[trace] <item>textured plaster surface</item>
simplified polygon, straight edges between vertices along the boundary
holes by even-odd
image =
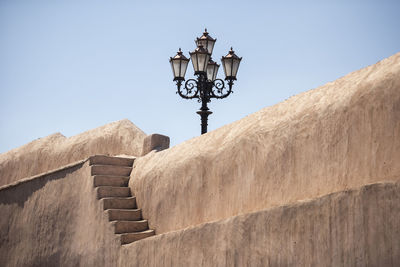
[[[96,196],[90,174],[89,162],[85,162],[66,169],[43,175],[13,186],[3,187],[0,191],[0,225],[0,266],[116,266],[118,258],[118,250],[120,245]]]
[[[150,267],[163,266],[246,266],[250,267],[305,266],[400,266],[400,183],[380,183],[365,186],[358,189],[335,193],[310,201],[283,206],[234,217],[221,221],[205,223],[194,227],[159,235],[122,247],[118,266],[146,266]]]
[[[121,247],[95,194],[88,161],[57,172],[44,175],[20,184],[0,189],[0,213],[8,216],[0,216],[0,266],[121,266],[186,266],[365,266],[400,266],[400,183],[379,183],[331,194],[315,199],[232,217],[224,220],[211,222],[159,235]]]
[[[96,154],[111,155],[109,156],[124,154],[132,156],[140,156],[142,151],[143,141],[147,135],[128,120],[121,120],[103,126],[68,138],[59,133],[38,139],[18,148],[9,151],[0,155],[0,186],[12,183],[21,179],[43,173],[77,161],[85,159]]]
[[[300,94],[274,106],[265,108],[238,121],[158,153],[153,152],[136,160],[131,176],[130,185],[152,229],[156,229],[159,234],[210,221],[218,220],[241,214],[287,204],[298,200],[311,199],[334,192],[340,191],[379,181],[398,181],[400,176],[400,55],[399,53],[376,64],[352,73],[316,89]]]

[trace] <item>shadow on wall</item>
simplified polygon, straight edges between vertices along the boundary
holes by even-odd
[[[33,179],[26,181],[13,185],[11,185],[0,190],[0,204],[8,205],[11,204],[18,204],[19,207],[23,207],[26,200],[30,198],[31,195],[45,186],[49,181],[56,180],[64,178],[69,174],[81,168],[84,162],[78,164],[67,169],[62,169],[53,173],[48,175],[44,174],[39,177],[34,177]]]
[[[35,267],[48,266],[62,266],[61,261],[61,253],[62,252],[58,251],[45,259],[45,261],[43,261],[43,258],[39,257],[39,256],[35,258],[36,259],[32,262],[41,263],[39,264],[32,265]]]

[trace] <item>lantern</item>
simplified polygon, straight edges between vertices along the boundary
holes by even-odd
[[[172,69],[174,77],[174,81],[179,80],[185,80],[185,75],[187,67],[189,60],[183,54],[180,48],[179,47],[179,52],[178,50],[177,55],[172,58],[171,56],[170,58],[170,62]]]
[[[224,69],[225,75],[225,80],[236,80],[236,76],[238,71],[239,65],[242,58],[240,58],[233,52],[232,47],[227,56],[223,57],[222,57],[221,61]]]
[[[190,55],[192,62],[195,74],[195,75],[202,74],[206,73],[207,65],[208,62],[210,58],[210,55],[206,49],[201,45],[200,45],[192,52],[190,52]]]
[[[214,81],[216,78],[218,70],[220,65],[215,62],[210,58],[210,59],[207,66],[207,79],[210,81]]]
[[[201,37],[199,38],[197,38],[196,42],[197,46],[203,45],[202,46],[211,54],[212,54],[213,48],[216,41],[216,39],[213,39],[208,33],[206,28],[205,31]]]

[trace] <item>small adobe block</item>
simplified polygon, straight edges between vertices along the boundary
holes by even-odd
[[[170,142],[170,138],[167,136],[159,134],[152,134],[145,137],[145,138],[143,142],[142,156],[143,156],[154,150],[159,151],[164,150],[169,148]]]

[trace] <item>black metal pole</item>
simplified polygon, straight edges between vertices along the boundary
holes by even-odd
[[[202,103],[202,105],[200,109],[197,113],[201,116],[201,134],[203,134],[207,133],[208,120],[208,116],[213,113],[209,110],[207,104],[210,100],[210,95],[209,90],[211,89],[207,83],[207,79],[205,74],[200,74],[198,78],[198,85],[200,93],[200,99]]]
[[[201,117],[201,134],[203,134],[207,133],[208,120],[208,116],[213,113],[210,111],[209,110],[207,106],[207,100],[203,99],[202,100],[202,106],[198,112],[197,110],[197,115],[198,113]]]

